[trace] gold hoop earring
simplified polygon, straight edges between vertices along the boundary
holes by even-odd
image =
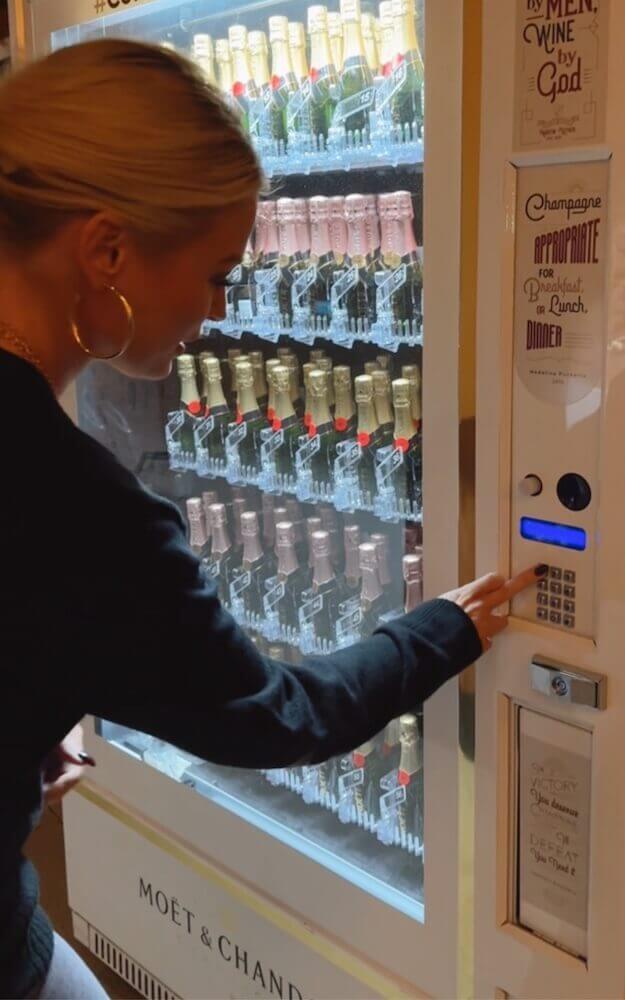
[[[96,360],[101,360],[105,361],[114,360],[122,356],[126,352],[134,337],[135,331],[135,325],[133,309],[125,296],[117,289],[113,286],[105,286],[105,290],[109,291],[114,294],[122,306],[129,329],[129,335],[125,343],[120,350],[111,355],[103,356],[96,353],[85,344],[82,339],[76,323],[73,319],[71,323],[72,334],[75,341],[84,353]]]

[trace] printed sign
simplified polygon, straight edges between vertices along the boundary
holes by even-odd
[[[602,141],[604,137],[607,68],[608,0],[518,0],[516,48],[515,145],[518,149],[552,148]]]
[[[519,823],[518,827],[519,917],[520,923],[575,955],[587,957],[588,896],[590,848],[591,764],[592,736],[587,730],[521,708],[519,719]]]
[[[515,316],[515,363],[519,376],[528,390],[537,398],[553,404],[568,405],[579,401],[601,385],[604,335],[604,304],[607,238],[608,163],[587,163],[521,168],[518,176],[516,225]]]
[[[197,872],[184,849],[157,834],[142,821],[137,825],[129,813],[124,822],[78,793],[69,798],[64,808],[69,895],[71,908],[179,996],[221,1000],[268,998],[275,1000],[356,1000],[381,996],[379,992],[329,961],[321,952],[323,947],[310,946],[297,932],[305,927],[291,914],[281,913],[277,920],[264,912],[269,909],[264,899],[215,869],[211,878]],[[311,929],[306,928],[318,943],[321,939]]]

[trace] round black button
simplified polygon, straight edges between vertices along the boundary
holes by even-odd
[[[557,494],[560,501],[566,508],[572,511],[581,511],[588,507],[592,498],[592,494],[590,486],[583,476],[573,473],[569,473],[562,476],[559,480],[557,486]]]

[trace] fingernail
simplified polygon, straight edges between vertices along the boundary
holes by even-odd
[[[540,564],[535,567],[534,573],[538,577],[542,577],[546,576],[549,570],[549,566],[546,564]]]
[[[96,766],[96,762],[94,758],[88,754],[84,752],[79,752],[78,756],[82,764],[94,767]]]

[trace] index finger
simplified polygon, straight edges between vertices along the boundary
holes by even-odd
[[[540,567],[534,566],[518,574],[510,579],[500,588],[488,598],[487,602],[490,607],[495,608],[507,602],[525,590],[536,584],[541,575],[537,571]]]

